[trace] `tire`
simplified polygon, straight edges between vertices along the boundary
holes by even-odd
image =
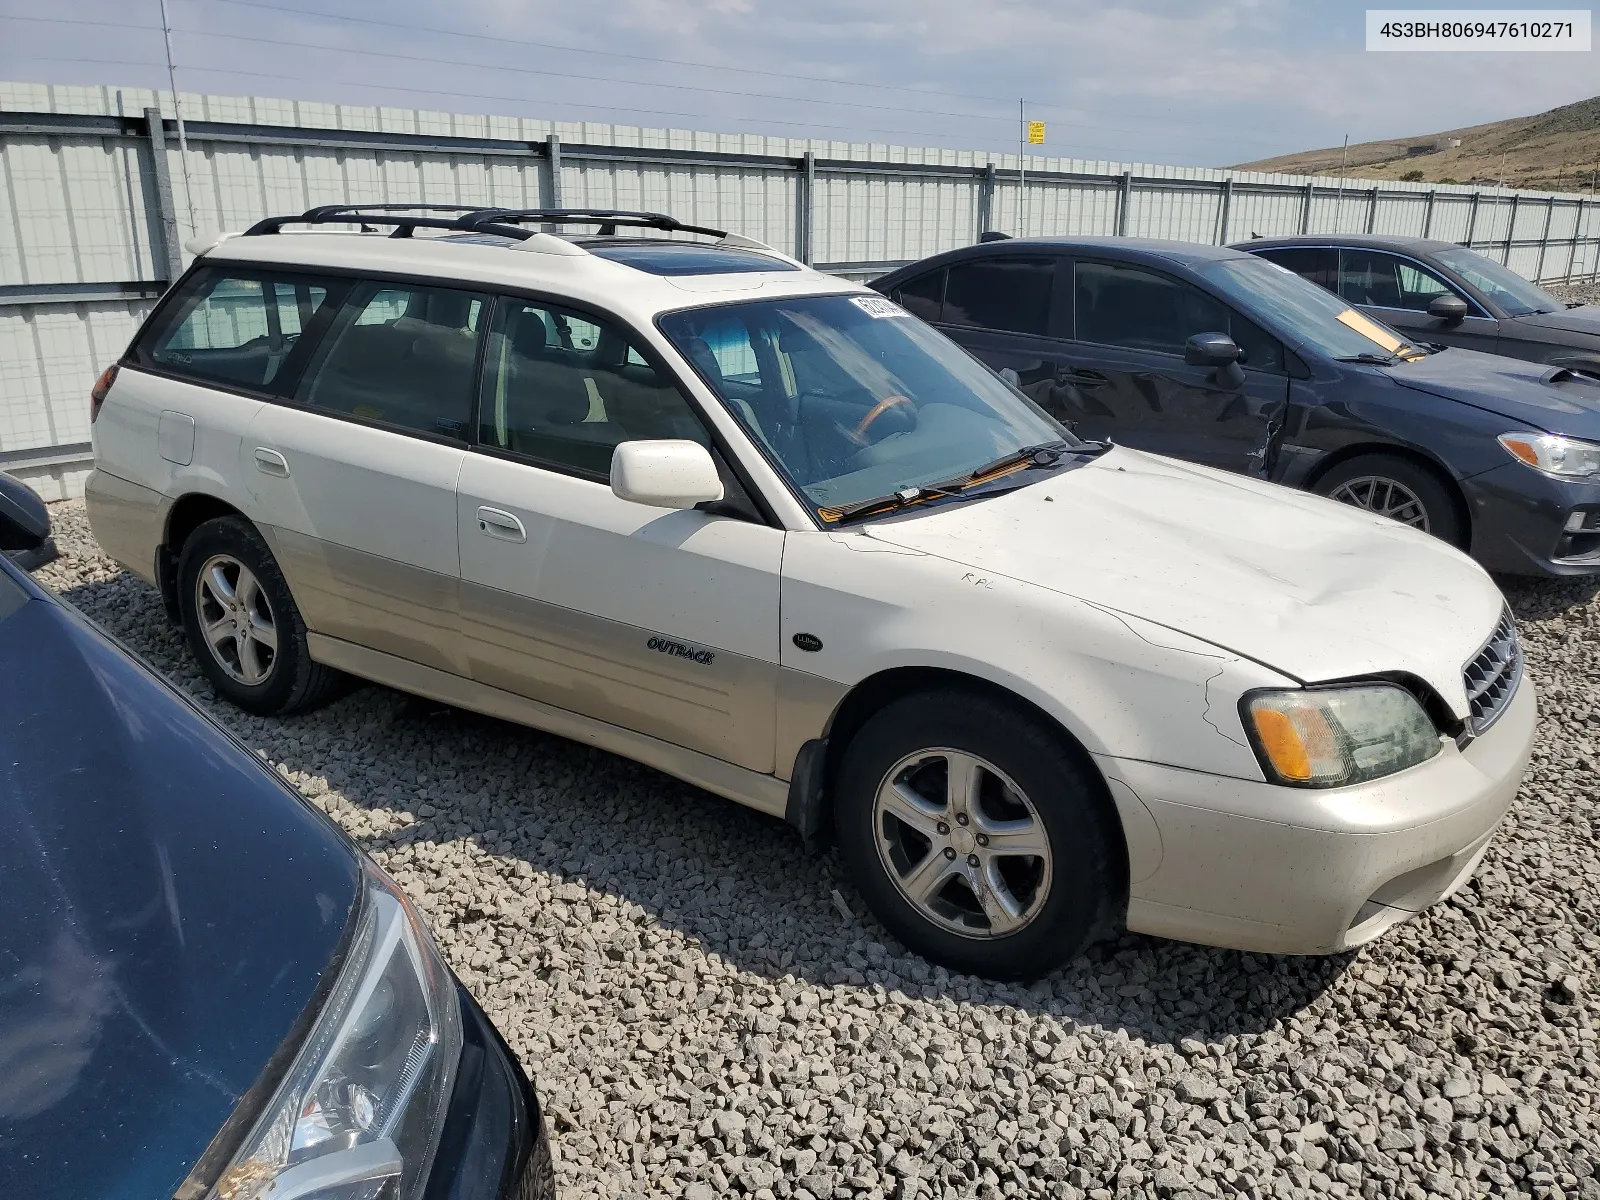
[[[1405,458],[1387,454],[1366,454],[1340,463],[1315,482],[1312,490],[1321,495],[1398,520],[1429,533],[1458,548],[1466,548],[1467,531],[1451,487],[1433,471]]]
[[[192,532],[180,552],[177,575],[178,597],[183,627],[197,663],[218,693],[240,709],[259,715],[284,715],[321,706],[336,697],[346,679],[340,672],[311,660],[305,626],[279,568],[260,533],[242,517],[226,516],[205,521]]]
[[[884,707],[860,729],[842,754],[835,796],[835,819],[840,851],[860,891],[882,923],[910,949],[952,970],[999,979],[1036,978],[1070,960],[1117,924],[1126,906],[1126,850],[1108,793],[1090,764],[1056,730],[1019,708],[973,692],[941,691],[907,696]],[[953,805],[946,793],[952,768],[979,759],[977,802]],[[946,877],[914,903],[907,889],[941,871]],[[1004,854],[995,849],[1003,837],[1019,849],[1041,845],[1047,855]],[[889,808],[880,802],[880,793],[903,797]],[[973,886],[973,879],[998,879],[1001,886]],[[913,810],[903,798],[909,793],[922,798]],[[978,899],[987,890],[989,907]]]

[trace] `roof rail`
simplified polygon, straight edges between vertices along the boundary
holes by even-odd
[[[384,203],[321,206],[297,215],[269,217],[245,230],[245,237],[278,233],[287,224],[346,224],[393,227],[392,237],[410,237],[415,229],[424,228],[473,233],[491,233],[518,240],[528,239],[538,231],[522,227],[527,224],[563,225],[568,224],[597,225],[600,236],[614,235],[619,227],[659,229],[663,231],[692,233],[719,238],[727,237],[726,231],[686,224],[662,213],[601,209],[508,209],[464,205]]]

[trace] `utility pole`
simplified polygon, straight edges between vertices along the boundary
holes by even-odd
[[[166,0],[160,0],[160,10],[164,37],[170,89],[172,94],[179,144],[181,169],[184,180],[191,235],[197,235],[199,231],[196,223],[193,192],[190,179],[186,133],[175,77],[175,67],[172,46],[170,25]]]
[[[1023,227],[1025,180],[1025,171],[1024,160],[1027,130],[1023,98],[1019,98],[1019,187],[1016,208],[1016,216],[1017,236],[1021,237],[1024,233]]]
[[[1349,135],[1345,134],[1344,143],[1341,159],[1340,181],[1337,195],[1336,212],[1334,223],[1334,232],[1339,232],[1342,224],[1342,204],[1347,165]]]

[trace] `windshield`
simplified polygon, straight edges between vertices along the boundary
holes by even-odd
[[[1558,311],[1564,307],[1563,302],[1504,266],[1462,246],[1434,252],[1433,257],[1455,272],[1512,316]]]
[[[1199,268],[1199,274],[1248,314],[1274,321],[1291,342],[1339,359],[1373,356],[1384,358],[1413,356],[1419,352],[1391,329],[1352,308],[1340,298],[1283,267],[1261,258],[1252,256],[1211,262]]]
[[[883,297],[856,295],[787,298],[689,310],[660,317],[661,329],[805,496],[817,509],[845,507],[904,489],[957,477],[1025,447],[1054,442],[1080,443],[1060,425],[949,340]]]

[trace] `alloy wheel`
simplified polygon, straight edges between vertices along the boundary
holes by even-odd
[[[930,748],[902,758],[885,774],[873,802],[873,829],[880,860],[903,897],[926,919],[966,937],[991,938],[1014,934],[1038,916],[1050,893],[1052,858],[1049,837],[1034,803],[1001,770],[981,757],[951,748]]]
[[[262,684],[271,673],[277,657],[278,635],[272,608],[254,573],[236,558],[223,554],[210,557],[199,571],[196,582],[196,612],[203,637],[215,661],[232,680],[251,686]]]
[[[1327,494],[1330,498],[1396,520],[1425,532],[1431,532],[1427,510],[1418,496],[1403,484],[1393,479],[1377,476],[1362,476],[1344,481]]]

